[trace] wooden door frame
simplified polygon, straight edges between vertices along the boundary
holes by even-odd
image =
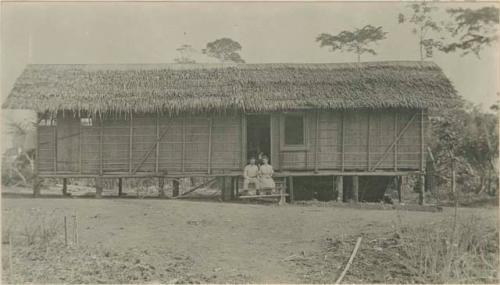
[[[271,159],[273,156],[273,147],[272,147],[274,142],[272,134],[273,130],[272,121],[273,114],[268,112],[262,112],[264,113],[256,112],[250,112],[248,113],[243,113],[242,124],[242,147],[243,145],[242,152],[242,157],[244,158],[242,162],[242,163],[244,167],[247,163],[248,157],[247,159],[248,151],[248,139],[247,135],[248,125],[248,116],[268,116],[269,122],[269,158]]]

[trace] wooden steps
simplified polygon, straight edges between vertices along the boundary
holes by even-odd
[[[284,177],[273,177],[275,183],[275,187],[276,187],[272,194],[252,195],[237,195],[236,198],[239,199],[252,199],[273,198],[279,198],[278,201],[278,205],[282,205],[286,203],[285,197],[289,196],[289,195],[286,191],[286,178]],[[243,179],[238,179],[238,189],[242,189]],[[263,191],[267,191],[265,190],[260,190]],[[241,183],[241,188],[240,186]]]
[[[242,199],[260,198],[278,198],[282,196],[289,196],[289,195],[285,193],[285,194],[281,195],[283,194],[276,193],[278,194],[262,195],[246,195],[240,196],[237,198]]]

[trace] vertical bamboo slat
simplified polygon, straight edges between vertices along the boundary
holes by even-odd
[[[320,112],[316,111],[315,122],[315,141],[314,160],[314,171],[317,172],[318,172],[318,161],[319,143],[319,113]]]
[[[82,170],[82,135],[83,137],[82,129],[81,118],[79,118],[79,152],[79,172],[81,175],[83,171]]]
[[[240,164],[242,169],[246,164],[247,156],[247,132],[246,119],[246,115],[243,113],[242,112],[241,121],[241,164]]]
[[[424,129],[425,125],[424,118],[424,110],[422,109],[420,113],[420,143],[421,149],[420,166],[420,170],[423,171],[425,170],[425,133]]]
[[[40,159],[39,155],[40,151],[39,149],[40,137],[39,125],[40,119],[40,115],[41,114],[37,113],[37,119],[35,127],[35,154],[34,171],[33,186],[32,184],[33,191],[33,195],[37,197],[40,193],[40,187],[38,174],[39,170],[39,163]],[[11,244],[8,246],[12,246],[12,242]]]
[[[367,115],[367,169],[369,172],[370,168],[370,148],[371,140],[370,138],[371,134],[370,132],[371,112],[368,112]]]
[[[57,122],[55,126],[51,126],[53,127],[54,141],[54,146],[53,163],[54,173],[57,173],[57,143],[58,145],[57,138]]]
[[[212,161],[211,163],[212,157],[212,136],[213,120],[211,116],[209,119],[209,126],[208,145],[208,153],[207,170],[208,174],[211,174],[211,167]],[[242,150],[243,152],[243,147]]]
[[[341,169],[342,173],[344,171],[345,161],[345,124],[344,111],[342,111],[341,116]]]
[[[397,171],[398,167],[398,143],[396,142],[394,146],[394,171]],[[394,140],[397,140],[398,132],[398,112],[396,111],[394,115]]]
[[[34,176],[36,177],[38,173],[40,165],[39,167],[40,158],[39,156],[40,150],[39,151],[40,136],[39,126],[40,120],[40,115],[41,114],[37,113],[37,118],[35,128],[35,155],[34,172]]]
[[[155,126],[156,136],[156,146],[155,165],[155,172],[158,173],[159,171],[159,159],[160,143],[159,122],[159,113],[157,113],[156,116]]]
[[[185,131],[185,118],[183,118],[182,121],[182,143],[181,160],[181,171],[184,172],[185,170]]]
[[[100,126],[99,145],[99,174],[102,175],[103,175],[103,147],[104,125],[104,121],[102,117],[101,118],[100,122]]]
[[[130,115],[129,130],[129,173],[132,173],[133,169],[133,115],[131,111]]]

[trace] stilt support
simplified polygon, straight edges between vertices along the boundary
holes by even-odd
[[[176,197],[179,196],[179,188],[180,182],[179,178],[175,178],[172,183],[173,183],[172,193],[172,197]]]
[[[235,190],[234,188],[235,193],[234,197],[237,198],[235,197],[239,197],[239,176],[235,176],[237,177],[234,177],[235,183],[234,181],[235,185]]]
[[[425,201],[424,202],[425,185],[425,175],[419,175],[419,205],[424,205]]]
[[[103,187],[103,178],[101,177],[96,177],[95,179],[96,197],[96,198],[100,198],[102,197]]]
[[[401,176],[396,176],[395,179],[395,185],[397,190],[398,198],[398,202],[401,203],[403,202],[403,177]]]
[[[352,179],[352,199],[353,202],[356,203],[359,201],[359,177],[357,176],[353,176]]]
[[[158,180],[158,187],[159,197],[165,197],[164,184],[165,186],[165,178],[163,177],[159,177]]]
[[[62,192],[63,196],[67,196],[68,195],[67,186],[67,182],[68,178],[63,178]]]
[[[231,200],[232,185],[232,181],[231,177],[227,177],[224,176],[220,177],[219,178],[219,183],[221,191],[221,198],[223,201],[227,201]]]
[[[33,196],[37,197],[40,196],[41,192],[41,178],[40,178],[37,176],[36,175],[33,179],[33,186],[32,184],[33,190]]]
[[[337,191],[337,202],[343,202],[345,201],[344,197],[343,184],[343,176],[336,176],[336,180],[334,175],[335,185],[336,183],[335,187]]]
[[[118,181],[118,195],[120,198],[123,194],[123,189],[122,184],[123,186],[122,182],[123,178],[119,178]]]
[[[290,202],[294,202],[294,189],[293,176],[289,176],[288,179],[289,196],[289,200]]]

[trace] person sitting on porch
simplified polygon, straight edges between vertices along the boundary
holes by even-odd
[[[272,176],[274,172],[272,166],[267,162],[269,161],[268,157],[264,155],[262,158],[262,164],[259,169],[259,179],[260,189],[264,191],[267,195],[270,195],[275,188],[275,183],[272,177]]]
[[[259,172],[259,168],[256,164],[256,161],[254,157],[250,158],[249,164],[245,166],[243,174],[244,179],[243,186],[243,191],[244,195],[249,195],[249,184],[253,184],[257,192],[259,189],[259,181],[258,176]]]
[[[265,156],[263,152],[261,151],[260,150],[257,154],[257,165],[260,167],[263,163],[263,157]]]

